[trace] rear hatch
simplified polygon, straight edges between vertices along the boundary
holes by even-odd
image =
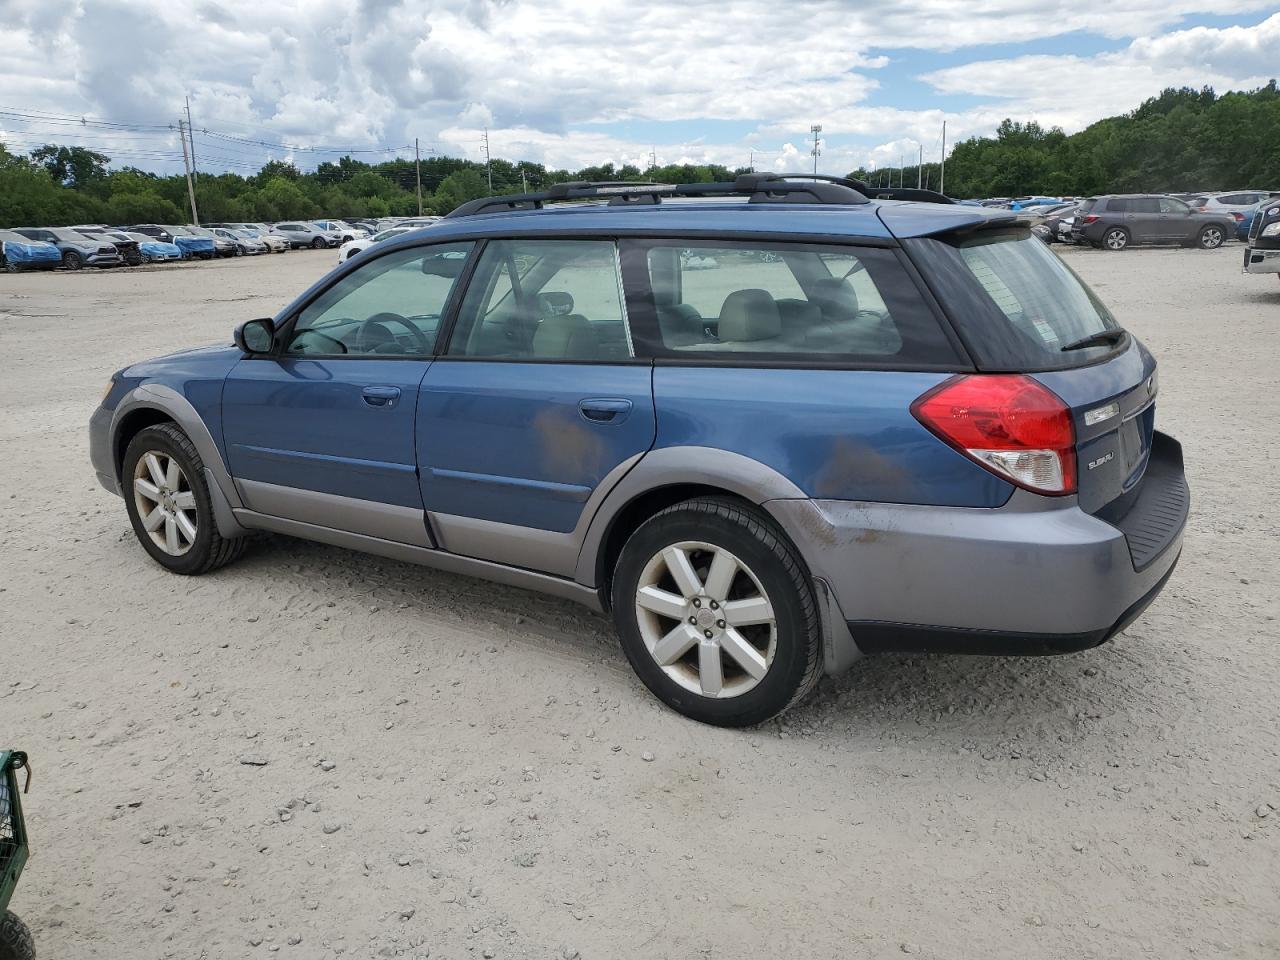
[[[1155,431],[1157,380],[1155,359],[1136,338],[1124,331],[1101,301],[1057,255],[1022,227],[1000,225],[910,240],[903,243],[944,306],[980,373],[1024,374],[1051,390],[1069,410],[1075,434],[1075,471],[1079,507],[1125,529],[1140,501],[1149,500],[1141,512],[1160,514],[1172,537],[1185,519],[1186,496],[1179,445]],[[1154,557],[1164,545],[1159,532],[1146,529],[1153,520],[1146,516],[1141,537],[1153,541],[1134,552],[1135,564]],[[1159,489],[1145,490],[1154,470]]]

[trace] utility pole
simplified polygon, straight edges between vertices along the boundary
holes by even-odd
[[[651,149],[649,157],[650,161],[649,168],[649,172],[651,175],[655,171],[657,166],[656,161],[656,144]]]
[[[197,178],[196,159],[194,150],[193,129],[189,101],[189,95],[185,98],[187,122],[187,135],[190,146],[192,177],[193,183]]]
[[[900,153],[899,178],[899,186],[900,188],[904,186],[905,163],[905,155]]]
[[[421,184],[420,165],[420,157],[419,140],[415,136],[415,164],[416,186],[418,216],[422,216],[423,209]]]
[[[522,193],[528,193],[526,172],[522,165],[521,169],[522,189]]]
[[[811,132],[813,139],[813,147],[811,151],[813,158],[813,171],[816,176],[818,170],[818,160],[821,154],[820,145],[820,135],[822,131],[822,125],[811,125]]]
[[[749,161],[748,168],[749,172],[754,173],[754,150],[749,150]]]
[[[485,155],[488,184],[488,188],[492,193],[492,176],[491,161],[488,130],[486,125],[484,129],[483,143]]]
[[[945,192],[945,168],[946,146],[946,120],[944,119],[942,127],[942,146],[940,172],[939,190],[940,194]]]
[[[923,185],[922,176],[923,178],[923,145],[919,144],[919,159],[917,171],[918,173],[918,180],[917,189],[921,188]]]
[[[188,148],[187,132],[184,121],[179,119],[180,137],[182,141],[184,167],[192,215],[192,224],[198,226],[199,222]]]

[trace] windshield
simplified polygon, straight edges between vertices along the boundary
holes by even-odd
[[[185,229],[191,235],[201,237],[211,237],[215,235],[208,229],[200,227],[189,227]]]
[[[1113,316],[1076,274],[1046,245],[1023,230],[992,230],[954,239],[928,239],[909,241],[913,254],[921,254],[922,268],[939,293],[939,299],[952,308],[952,319],[983,369],[1016,370],[1054,369],[1096,361],[1119,349],[1125,339],[1072,350],[1063,349],[1102,331],[1121,329]]]

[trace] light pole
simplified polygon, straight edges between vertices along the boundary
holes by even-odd
[[[811,151],[813,158],[813,173],[816,175],[818,171],[818,159],[821,154],[820,145],[820,135],[823,129],[821,125],[816,124],[811,126],[811,133],[813,137],[813,147]]]

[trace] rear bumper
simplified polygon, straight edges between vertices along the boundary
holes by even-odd
[[[1261,249],[1251,246],[1245,249],[1243,267],[1244,273],[1257,274],[1271,274],[1280,273],[1280,249]]]
[[[958,508],[837,501],[775,500],[765,504],[797,543],[812,572],[832,592],[832,612],[846,623],[856,653],[903,651],[1035,655],[1084,649],[1106,641],[1134,620],[1158,594],[1179,558],[1189,502],[1178,443],[1164,436],[1160,463],[1149,466],[1141,491],[1123,517],[1108,521],[1081,510],[1073,498],[1047,498],[1020,490],[1000,509]]]

